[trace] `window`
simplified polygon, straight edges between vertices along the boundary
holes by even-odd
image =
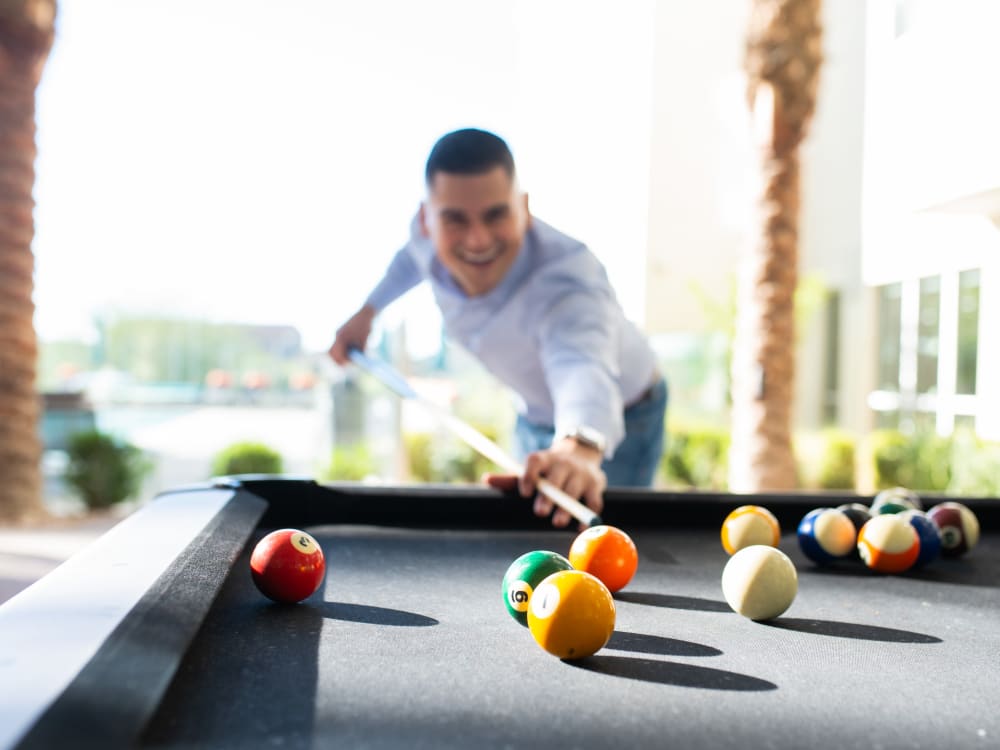
[[[879,317],[879,365],[878,388],[881,390],[898,392],[899,388],[900,361],[902,284],[898,283],[880,287],[878,309]]]
[[[959,273],[958,312],[956,393],[963,395],[975,395],[976,389],[979,313],[980,275],[979,270],[970,270]]]
[[[957,426],[973,423],[977,412],[977,385],[980,271],[973,269],[908,280],[877,288],[879,321],[877,389],[869,395],[869,405],[874,410],[877,426],[903,429],[934,430],[943,435],[950,434]]]
[[[826,347],[824,386],[823,420],[827,424],[836,424],[838,416],[839,366],[840,324],[841,300],[839,292],[831,290],[827,302],[826,333],[825,339]]]
[[[936,393],[938,382],[938,353],[941,310],[941,278],[936,276],[921,279],[919,289],[919,306],[917,340],[917,379],[916,386],[918,394]]]

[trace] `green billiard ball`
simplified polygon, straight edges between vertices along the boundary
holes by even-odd
[[[922,503],[918,494],[911,490],[901,487],[893,487],[881,491],[874,497],[871,508],[872,515],[891,514],[900,513],[910,509],[917,510],[922,510]]]
[[[510,615],[521,625],[527,627],[528,604],[533,591],[545,578],[556,572],[573,569],[570,562],[563,556],[551,551],[537,550],[520,556],[511,564],[503,578],[502,587],[505,607]]]

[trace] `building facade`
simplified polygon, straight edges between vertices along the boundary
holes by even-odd
[[[862,278],[875,295],[878,318],[875,378],[867,400],[878,425],[934,429],[943,435],[965,425],[988,439],[1000,439],[1000,358],[990,344],[993,327],[1000,324],[1000,307],[994,301],[1000,288],[1000,101],[995,94],[1000,55],[995,36],[1000,24],[1000,5],[984,0],[935,3],[922,0],[868,3],[865,121],[864,208]]]
[[[800,229],[801,314],[799,318],[795,421],[798,431],[834,425],[862,434],[874,428],[933,429],[944,435],[968,425],[984,437],[1000,440],[1000,356],[989,344],[991,326],[1000,324],[996,290],[1000,282],[1000,99],[990,94],[1000,53],[991,36],[1000,25],[1000,5],[986,0],[939,3],[916,0],[872,0],[868,2],[827,2],[824,7],[824,64],[817,112],[803,151],[803,204]],[[707,3],[674,11],[667,3],[657,5],[646,325],[658,339],[669,370],[693,354],[700,356],[720,336],[739,257],[751,237],[754,159],[740,73],[747,8]],[[724,382],[680,393],[680,399],[706,399],[707,410],[724,408]]]

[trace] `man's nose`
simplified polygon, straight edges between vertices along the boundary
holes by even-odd
[[[493,238],[487,227],[483,222],[478,221],[474,221],[470,223],[466,236],[466,245],[473,249],[481,249],[487,247],[492,244]]]

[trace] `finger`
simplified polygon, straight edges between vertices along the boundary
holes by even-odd
[[[579,473],[572,473],[562,482],[561,487],[565,493],[574,499],[580,499],[583,497],[588,485],[588,477]]]
[[[600,484],[595,484],[586,490],[581,499],[589,508],[599,515],[601,514],[604,508],[603,489],[605,488]]]
[[[552,512],[554,505],[551,500],[544,495],[540,493],[536,495],[533,507],[533,512],[540,517],[548,516]]]
[[[564,463],[556,461],[552,463],[545,477],[550,483],[565,492],[565,486],[573,480],[572,468]],[[551,499],[539,493],[540,502],[536,500],[536,514],[544,516],[552,512],[555,505]],[[561,519],[565,512],[558,508],[552,522],[556,525],[564,526],[566,522],[555,524],[557,518]]]
[[[516,489],[518,484],[519,479],[517,475],[509,474],[501,474],[485,473],[482,478],[482,482],[491,487],[505,491],[511,491]]]
[[[548,466],[549,461],[547,452],[543,451],[540,451],[529,454],[525,463],[524,472],[519,483],[519,491],[522,496],[529,497],[536,493],[536,482]]]
[[[552,526],[559,528],[563,528],[567,526],[571,520],[571,516],[566,510],[559,508],[552,514]]]
[[[576,473],[571,473],[563,479],[562,486],[563,491],[572,498],[576,499],[580,498],[583,493],[586,486],[586,477]],[[561,508],[557,508],[553,514],[552,519],[552,523],[554,527],[562,528],[568,525],[572,519],[571,513]]]
[[[556,506],[552,500],[540,491],[536,496],[534,507],[535,514],[539,516],[546,516],[550,514]],[[558,483],[550,479],[555,486],[559,487]]]
[[[552,484],[565,491],[573,476],[573,467],[564,461],[552,461],[543,476]]]
[[[329,349],[329,355],[333,361],[339,365],[344,365],[347,361],[346,353],[343,346],[335,342]]]

